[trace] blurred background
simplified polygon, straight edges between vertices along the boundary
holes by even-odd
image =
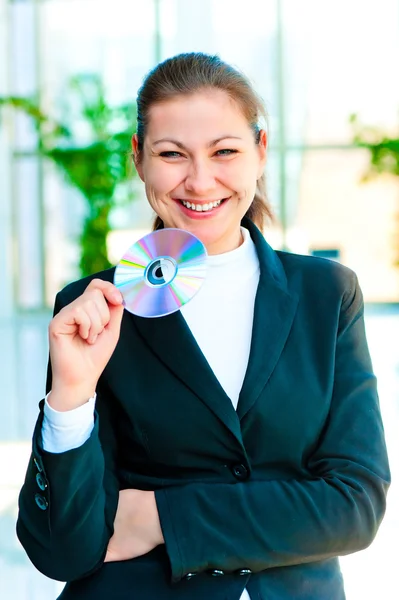
[[[55,293],[69,281],[118,261],[127,247],[150,230],[152,217],[141,186],[129,162],[129,140],[135,129],[135,96],[145,74],[160,60],[186,50],[216,53],[248,75],[264,100],[269,114],[269,155],[267,167],[269,197],[278,219],[264,234],[273,247],[340,261],[357,272],[365,297],[368,340],[377,377],[393,476],[386,518],[371,548],[341,560],[348,600],[398,600],[399,586],[394,561],[399,533],[399,435],[399,0],[334,0],[156,0],[0,0],[0,376],[2,391],[0,403],[0,594],[1,600],[54,600],[64,585],[46,579],[31,566],[14,534],[18,497],[30,451],[30,440],[44,389],[48,347],[47,329]]]

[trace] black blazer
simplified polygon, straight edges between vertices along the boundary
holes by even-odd
[[[179,311],[163,318],[148,319],[136,317],[125,311],[118,345],[99,381],[94,432],[83,446],[57,455],[43,451],[41,437],[43,400],[33,438],[33,451],[19,501],[18,536],[34,565],[48,577],[69,582],[61,596],[62,600],[93,599],[131,600],[182,599],[238,600],[245,586],[255,600],[340,600],[345,597],[337,556],[361,550],[371,543],[383,517],[390,476],[374,375],[365,338],[362,295],[354,272],[333,261],[272,250],[253,223],[245,221],[257,248],[261,268],[249,363],[236,410],[215,377]],[[154,489],[165,543],[142,557],[122,562],[102,564],[112,531],[120,488]],[[56,297],[55,312],[82,293],[92,276],[69,285]],[[112,268],[95,276],[113,281]],[[51,388],[51,368],[46,388]]]

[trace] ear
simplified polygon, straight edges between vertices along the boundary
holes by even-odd
[[[144,182],[144,177],[143,173],[142,164],[138,159],[139,154],[138,149],[138,138],[137,134],[133,134],[131,142],[132,146],[133,158],[136,169],[141,180]]]
[[[261,128],[259,136],[260,136],[258,146],[259,158],[260,160],[258,174],[258,180],[262,176],[266,162],[267,158],[267,144],[268,140],[266,131]]]

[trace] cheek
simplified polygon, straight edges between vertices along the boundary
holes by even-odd
[[[149,169],[146,174],[145,178],[147,190],[156,195],[161,195],[169,193],[177,187],[181,181],[183,177],[182,169],[175,165],[162,165],[154,169]]]
[[[253,161],[242,161],[240,164],[232,162],[224,167],[220,173],[220,180],[228,187],[236,192],[240,196],[246,196],[256,190],[257,171]]]

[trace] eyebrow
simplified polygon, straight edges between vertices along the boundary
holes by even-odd
[[[183,143],[182,143],[177,140],[170,138],[162,138],[162,139],[155,141],[152,145],[154,146],[161,143],[166,142],[172,143],[173,144],[182,149],[186,148]],[[212,147],[216,145],[221,141],[227,139],[234,139],[241,140],[242,138],[235,136],[229,135],[225,135],[214,140],[208,144],[208,147]]]

